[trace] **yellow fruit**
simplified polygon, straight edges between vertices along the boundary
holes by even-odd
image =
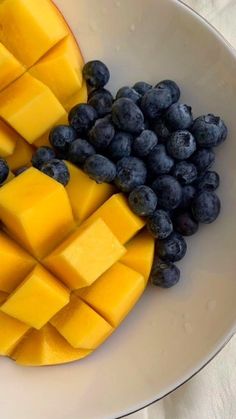
[[[7,300],[8,294],[2,291],[0,291],[0,306],[4,301],[5,303],[6,298]]]
[[[14,176],[13,171],[12,173],[10,169],[7,179],[5,181],[1,186],[2,186],[14,179],[15,175]]]
[[[15,148],[13,154],[7,157],[6,156],[6,160],[10,168],[10,169],[14,171],[23,166],[29,166],[34,152],[34,148],[25,141],[17,134],[16,134],[18,138],[17,139]]]
[[[17,78],[22,75],[25,71],[25,69],[23,65],[15,58],[13,54],[11,54],[9,50],[0,42],[0,91],[3,89]]]
[[[39,138],[35,141],[34,141],[33,145],[38,148],[39,147],[45,146],[52,147],[49,140],[49,135],[52,128],[57,125],[68,125],[68,115],[66,111],[61,118],[48,130]]]
[[[23,337],[28,330],[30,329],[29,326],[28,326],[21,322],[13,318],[2,312],[0,312],[0,355],[9,355],[10,353],[15,347]]]
[[[0,156],[2,157],[6,157],[12,155],[16,146],[16,142],[19,137],[17,133],[12,130],[6,123],[1,120],[0,121]]]
[[[84,80],[79,91],[72,97],[68,100],[66,104],[64,104],[65,109],[69,112],[72,108],[78,104],[83,103],[87,103],[88,98],[88,94],[86,82]]]

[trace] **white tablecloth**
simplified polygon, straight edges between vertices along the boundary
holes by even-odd
[[[129,416],[130,419],[236,419],[236,335],[216,358],[196,376],[187,383],[166,398],[141,411]],[[186,3],[202,15],[216,27],[236,49],[236,0],[185,0]]]

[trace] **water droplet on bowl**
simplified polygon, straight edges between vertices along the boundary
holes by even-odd
[[[136,28],[135,29],[135,24],[131,24],[130,29],[131,32],[134,32]]]
[[[185,322],[184,325],[184,329],[187,334],[191,334],[193,333],[193,329],[191,323],[189,322]]]
[[[117,45],[115,48],[117,52],[119,52],[121,48],[120,45]]]
[[[214,311],[216,307],[216,300],[210,299],[212,300],[208,300],[206,307],[208,311]]]
[[[115,3],[116,7],[120,7],[121,4],[119,0],[115,1]]]

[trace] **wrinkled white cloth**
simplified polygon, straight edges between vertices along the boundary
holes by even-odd
[[[236,419],[236,335],[214,360],[192,379],[170,395],[149,407],[129,416],[130,419]],[[231,44],[236,48],[236,0],[184,0],[184,2],[203,16],[218,29]]]

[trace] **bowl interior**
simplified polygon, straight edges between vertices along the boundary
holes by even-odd
[[[220,196],[223,206],[222,213],[217,223],[202,228],[196,236],[188,240],[188,254],[181,265],[182,279],[179,285],[167,291],[149,286],[144,296],[116,333],[99,349],[91,356],[80,362],[59,367],[33,368],[22,368],[5,359],[1,359],[0,390],[1,417],[24,419],[41,419],[114,418],[135,410],[162,396],[180,384],[206,363],[230,337],[235,329],[236,309],[236,259],[235,255],[236,239],[236,224],[234,218],[236,203],[236,167],[235,163],[236,137],[235,99],[236,95],[236,62],[234,53],[224,40],[204,21],[180,3],[170,0],[55,0],[79,41],[85,60],[97,58],[105,61],[111,69],[111,88],[114,92],[119,86],[132,84],[141,79],[154,83],[165,78],[171,78],[177,81],[182,89],[182,101],[192,105],[195,116],[209,112],[222,116],[227,124],[230,132],[227,143],[217,150],[216,168],[221,176]]]

